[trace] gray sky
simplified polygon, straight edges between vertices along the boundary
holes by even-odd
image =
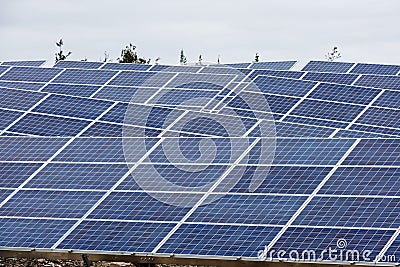
[[[249,62],[254,58],[254,53],[259,52],[261,61],[276,60],[324,60],[324,55],[336,45],[342,53],[342,61],[347,61],[400,64],[400,0],[394,0],[279,0],[274,1],[262,0],[185,0],[98,1],[92,0],[0,0],[0,61],[43,59],[53,61],[56,50],[55,42],[63,36],[65,51],[72,51],[71,60],[79,60],[86,58],[90,61],[98,61],[106,50],[114,60],[119,56],[121,49],[130,42],[137,46],[139,55],[151,58],[161,57],[161,64],[178,64],[180,49],[183,48],[189,62],[196,61],[200,53],[205,61],[215,62],[220,54],[222,63]]]

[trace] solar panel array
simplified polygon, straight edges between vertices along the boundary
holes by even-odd
[[[379,262],[400,261],[400,201],[400,133],[399,118],[400,66],[358,63],[310,61],[301,71],[292,71],[295,61],[244,63],[209,66],[179,66],[60,61],[53,68],[0,64],[0,172],[0,250],[36,249],[56,252],[89,251],[102,254],[125,253],[143,253],[158,257],[172,254],[184,258],[241,259],[245,261],[299,260],[304,251],[314,251],[322,262],[364,262],[369,265]],[[329,248],[352,253],[370,251],[367,258],[332,258],[324,251]]]

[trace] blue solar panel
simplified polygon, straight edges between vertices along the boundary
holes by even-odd
[[[360,87],[352,86],[339,85],[335,84],[322,83],[316,87],[311,93],[308,97],[318,99],[325,100],[329,100],[348,103],[361,104],[368,105],[380,92],[380,90],[369,88]]]
[[[377,165],[394,166],[398,166],[399,161],[400,157],[400,140],[398,139],[373,139],[369,140],[367,139],[361,141],[349,155],[346,159],[343,164],[346,165]]]
[[[170,223],[136,222],[124,222],[102,221],[83,221],[57,248],[63,249],[91,250],[112,251],[151,252],[154,248],[168,233],[175,225]],[[107,240],[110,242],[103,242]]]
[[[96,62],[78,61],[69,61],[61,60],[54,65],[54,67],[61,68],[67,68],[86,69],[97,69],[101,67],[104,63],[102,62]]]
[[[68,139],[60,138],[30,138],[22,137],[24,138],[12,137],[2,137],[0,140],[0,158],[4,161],[46,161],[59,149],[68,141]]]
[[[5,71],[9,69],[9,67],[4,66],[0,66],[0,75],[5,72]]]
[[[0,187],[11,188],[17,188],[37,170],[42,164],[36,163],[0,163]]]
[[[365,125],[361,125],[354,123],[350,128],[350,130],[362,131],[367,132],[378,133],[390,135],[400,136],[400,130],[382,127],[373,126]]]
[[[20,89],[31,90],[36,91],[42,88],[45,84],[46,83],[36,83],[28,82],[30,83],[22,82],[12,82],[0,81],[0,87],[11,88]]]
[[[330,136],[330,134],[335,130],[332,128],[318,127],[314,126],[297,124],[291,123],[276,123],[276,136],[279,137],[323,137]]]
[[[398,125],[400,118],[400,110],[387,109],[379,108],[372,108],[372,107],[365,111],[365,112],[356,122],[358,123],[372,125],[390,127],[394,128],[398,128],[399,124]]]
[[[246,168],[243,176],[233,188],[230,192],[245,193],[249,193],[251,182],[255,175],[261,175],[263,179],[261,184],[257,190],[253,193],[285,194],[311,194],[331,170],[331,167],[309,167],[283,166],[238,166],[236,169]],[[221,192],[217,187],[216,192]],[[223,181],[221,185],[225,185]],[[236,173],[236,170],[232,171]]]
[[[50,163],[26,184],[25,188],[59,189],[74,189],[78,190],[82,189],[93,190],[108,190],[122,177],[127,173],[128,169],[126,165],[116,164],[77,164],[73,163],[69,164],[59,163]],[[30,173],[35,170],[36,165],[21,165],[21,168],[25,168],[25,172]],[[10,168],[10,165],[6,165],[2,168]]]
[[[28,219],[6,218],[0,218],[0,229],[3,238],[0,241],[0,246],[9,247],[18,247],[49,248],[76,222],[71,220],[60,220],[38,219]]]
[[[98,100],[86,99],[67,96],[55,95],[51,95],[34,109],[33,112],[36,112],[50,114],[66,116],[79,118],[90,119],[94,120],[98,117],[104,112],[111,106],[111,102],[109,102]]]
[[[400,86],[400,76],[387,76],[367,75],[363,75],[362,77],[355,82],[355,85],[378,88],[388,89],[399,90]]]
[[[56,191],[46,190],[21,190],[4,205],[0,209],[0,216],[11,216],[34,217],[71,218],[80,218],[97,202],[104,193],[102,192]]]
[[[93,211],[89,217],[93,219],[107,219],[130,220],[162,221],[179,221],[189,210],[189,208],[176,207],[162,203],[144,192],[118,192],[116,193],[111,193],[106,200],[102,202],[102,204]],[[175,197],[182,197],[180,194]]]
[[[286,71],[268,70],[254,70],[249,77],[250,79],[254,79],[256,77],[260,75],[264,75],[278,77],[286,78],[299,79],[304,75],[304,72],[296,71]]]
[[[3,130],[18,118],[23,114],[23,113],[15,111],[4,110],[0,109],[0,130]]]
[[[118,70],[135,70],[142,71],[149,70],[151,67],[151,65],[143,64],[139,64],[121,63],[106,63],[105,65],[101,67],[101,69]]]
[[[162,86],[175,75],[172,73],[166,73],[146,72],[122,72],[116,76],[108,85],[129,86],[137,86],[156,87],[160,87]]]
[[[64,94],[74,96],[89,97],[94,93],[101,87],[99,86],[82,85],[62,84],[49,84],[40,91],[58,94]]]
[[[6,73],[1,76],[1,80],[10,81],[15,81],[36,82],[48,82],[63,70],[59,69],[45,68],[21,67],[14,67]]]
[[[399,108],[400,98],[400,92],[396,91],[384,91],[382,95],[372,104],[375,106],[392,108]]]
[[[21,119],[15,124],[10,128],[10,131],[18,133],[22,133],[31,135],[44,136],[75,136],[86,127],[90,122],[86,121],[67,118],[48,116],[46,115],[32,114],[28,114]]]
[[[331,121],[319,119],[305,118],[293,116],[288,116],[282,121],[287,122],[291,122],[295,123],[311,125],[320,126],[330,127],[337,128],[343,128],[347,127],[348,123],[339,122],[335,121]]]
[[[364,195],[397,196],[400,194],[400,185],[399,181],[400,177],[400,170],[396,168],[374,167],[340,167],[320,190],[319,194],[344,195]]]
[[[264,76],[258,76],[254,81],[254,82],[262,92],[268,93],[288,95],[297,96],[303,96],[313,88],[317,83],[313,82],[296,80],[294,79],[289,79],[279,78]],[[253,87],[250,87],[251,91]]]
[[[389,75],[396,75],[398,74],[400,70],[400,66],[398,65],[391,65],[373,64],[359,63],[349,72],[353,73],[364,74],[368,74]]]
[[[301,79],[306,80],[325,82],[333,83],[350,85],[351,84],[357,79],[358,75],[352,74],[348,74],[328,73],[313,73],[309,72]]]
[[[29,92],[21,90],[9,89],[0,88],[0,108],[14,109],[23,110],[27,110],[33,106],[39,101],[46,96],[44,95],[46,94],[35,92]]]
[[[52,82],[57,83],[65,83],[80,84],[84,84],[101,85],[105,83],[111,79],[117,72],[113,71],[101,70],[87,70],[71,69],[67,69],[61,74]]]
[[[281,70],[288,70],[292,68],[296,63],[296,61],[281,61],[279,62],[256,62],[252,64],[249,68],[254,69],[262,69]]]
[[[306,197],[290,196],[273,196],[251,195],[227,195],[212,203],[198,208],[190,217],[187,221],[194,222],[230,223],[255,224],[276,224],[281,225],[286,223],[292,216],[306,199]]]
[[[399,226],[400,208],[400,202],[394,198],[379,198],[357,197],[325,197],[315,196],[294,222],[295,225],[333,226],[354,227],[396,228]]]
[[[194,66],[177,66],[159,65],[155,65],[148,71],[155,71],[160,72],[158,71],[167,72],[173,72],[186,73],[184,72],[194,73],[198,72],[201,68],[202,67]]]
[[[12,66],[17,66],[34,67],[39,67],[43,65],[46,61],[44,60],[35,60],[33,61],[10,61],[2,62],[1,65]]]
[[[54,162],[115,162],[124,163],[126,162],[122,148],[122,140],[119,138],[81,138],[75,140],[64,150],[55,158]]]
[[[184,224],[175,232],[161,248],[158,252],[161,253],[188,254],[201,255],[236,256],[241,256],[256,257],[259,250],[264,249],[264,245],[269,243],[275,236],[280,229],[279,227],[247,226],[223,225]]]
[[[355,63],[339,62],[319,61],[311,61],[301,70],[303,71],[324,72],[341,73],[345,73],[349,71],[354,64]]]
[[[93,97],[95,98],[113,100],[115,101],[130,102],[133,96],[138,96],[135,94],[139,94],[139,91],[144,91],[144,95],[149,95],[153,93],[153,94],[159,89],[144,88],[140,89],[136,87],[121,87],[109,86],[105,86]]]
[[[298,115],[308,117],[333,120],[346,121],[350,122],[366,107],[360,106],[345,104],[330,102],[325,102],[310,100],[305,100],[299,104],[291,113],[293,115]]]

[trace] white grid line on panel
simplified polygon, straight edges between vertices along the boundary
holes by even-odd
[[[134,164],[123,177],[120,178],[98,201],[80,218],[78,222],[77,222],[51,247],[54,249],[74,230],[104,201],[133,171],[160,145],[165,139],[165,137],[161,137],[153,146],[153,147],[146,152],[139,160],[139,161]],[[185,116],[189,111],[187,111],[182,114],[161,133],[161,135],[168,131],[177,121]]]
[[[383,89],[375,96],[375,98],[371,100],[369,104],[352,120],[344,129],[345,130],[349,130],[354,123],[370,108],[380,97],[380,96],[387,90]],[[339,129],[336,129],[329,137],[329,138],[333,138],[339,131]]]
[[[179,75],[179,73],[174,74],[164,85],[163,85],[150,97],[143,103],[146,105],[148,105],[151,100],[159,93],[164,89],[168,86],[167,85]]]
[[[0,208],[2,207],[16,194],[30,181],[42,170],[55,158],[70,144],[78,137],[84,133],[87,130],[101,117],[114,107],[117,103],[113,104],[115,105],[112,105],[106,110],[101,114],[100,114],[96,120],[89,124],[83,129],[75,136],[71,138],[59,149],[44,163],[33,173],[16,189],[5,199],[0,203]]]
[[[0,74],[0,80],[3,75],[4,75],[14,67],[11,66],[5,66],[8,67],[8,69],[4,71],[4,72]],[[2,65],[4,66],[6,65]]]
[[[230,95],[232,91],[230,93],[225,96],[220,101],[216,101],[219,103],[211,109],[207,109],[207,106],[211,104],[210,103],[218,97],[218,94],[217,94],[204,105],[200,110],[202,112],[208,113],[207,110],[211,113],[216,109],[214,108],[220,105],[220,103],[221,103]],[[235,80],[238,76],[239,75],[234,74],[230,74],[226,76],[230,76],[229,75],[233,76],[231,80],[222,88],[221,88],[220,92],[231,85]],[[240,81],[239,84],[241,83]]]
[[[69,236],[87,217],[116,189],[140,164],[140,162],[142,162],[160,145],[165,138],[159,138],[161,139],[157,141],[157,143],[153,145],[153,147],[148,150],[139,160],[139,161],[132,166],[111,188],[87,211],[66,233],[55,242],[51,248],[54,249],[59,245]]]
[[[249,152],[261,139],[262,138],[256,138],[256,140],[251,144],[249,146],[236,160],[221,176],[213,185],[192,208],[188,212],[174,227],[159,243],[153,250],[152,253],[156,253],[180,227],[206,199],[215,189],[236,166]]]
[[[313,87],[302,97],[301,97],[299,101],[289,109],[283,117],[278,120],[278,122],[281,122],[296,108],[317,88],[320,84],[320,82],[316,83],[314,87]]]
[[[65,69],[61,69],[61,71],[51,79],[42,86],[38,91],[39,92],[41,92],[45,87],[51,83],[64,72],[67,70]]]
[[[366,105],[364,109],[343,129],[345,130],[349,130],[358,119],[377,101],[386,90],[384,89],[382,89],[371,101],[368,105]],[[340,130],[341,129],[336,129],[329,137],[329,138],[333,138]]]
[[[260,125],[263,121],[264,120],[260,119],[251,127],[250,128],[242,137],[248,137],[248,136],[256,127]]]
[[[92,98],[106,86],[117,76],[121,73],[121,71],[117,71],[110,79],[94,92],[88,97],[91,98]]]
[[[284,233],[293,223],[300,214],[306,207],[318,192],[340,166],[345,160],[348,156],[351,153],[361,140],[362,139],[356,139],[354,143],[352,145],[341,158],[334,167],[321,182],[314,190],[300,207],[293,215],[286,224],[279,232],[270,243],[266,246],[264,251],[270,251],[270,250]]]
[[[378,263],[382,257],[384,257],[387,251],[397,238],[399,236],[400,232],[400,228],[399,227],[396,231],[385,245],[376,257],[376,260],[375,258],[374,263]]]
[[[346,73],[349,74],[351,74],[351,71],[356,67],[358,63],[353,63],[353,64]]]
[[[360,73],[357,78],[349,85],[354,86],[356,83],[362,76]]]
[[[0,136],[1,135],[8,130],[13,126],[27,115],[34,109],[49,97],[50,97],[51,94],[47,94],[34,105],[26,111],[24,111],[24,113],[15,120],[4,129],[0,132]]]

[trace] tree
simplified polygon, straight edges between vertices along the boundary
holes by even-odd
[[[180,63],[181,65],[185,65],[187,64],[187,60],[185,54],[184,56],[184,52],[182,48],[180,54]]]
[[[62,37],[59,42],[56,42],[56,44],[59,48],[59,52],[55,54],[56,58],[55,56],[55,61],[56,63],[61,60],[65,60],[70,54],[71,56],[71,52],[69,52],[65,55],[63,51],[62,52],[63,41]]]
[[[339,49],[335,46],[332,51],[333,52],[330,52],[326,55],[325,56],[327,60],[331,62],[339,58],[341,58],[341,53],[337,50]]]
[[[198,62],[199,65],[202,65],[202,59],[203,61],[202,56],[203,55],[199,55]]]
[[[121,58],[118,58],[119,63],[127,63],[146,64],[150,64],[150,59],[147,60],[138,56],[136,51],[136,46],[135,46],[130,43],[128,47],[127,45],[126,48],[121,50]]]
[[[259,56],[257,52],[255,55],[254,63],[255,62],[259,62]]]

